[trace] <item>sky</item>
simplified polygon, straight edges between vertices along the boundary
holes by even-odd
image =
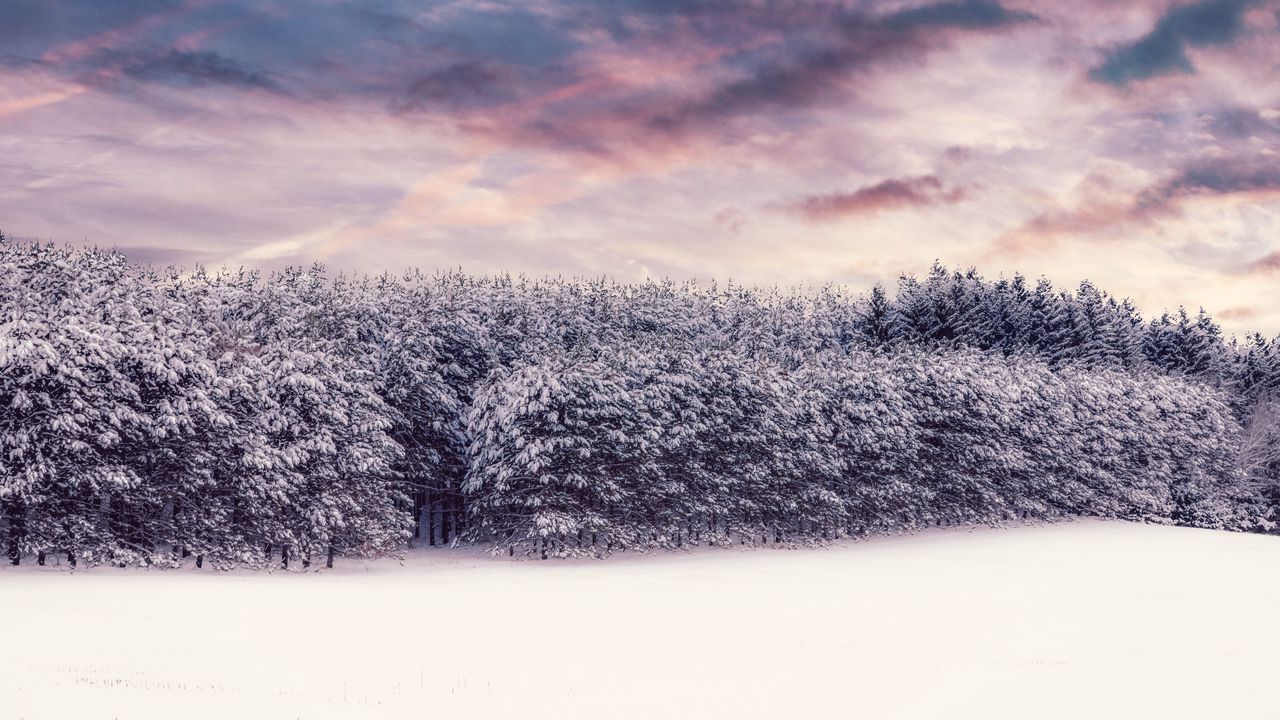
[[[0,4],[0,229],[12,236],[119,248],[135,260],[157,264],[273,267],[318,261],[337,271],[456,270],[635,279],[663,277],[765,284],[891,284],[904,272],[923,274],[935,260],[995,277],[1019,272],[1069,288],[1085,278],[1151,312],[1204,306],[1231,332],[1280,333],[1280,0],[1159,0],[729,1],[659,0],[394,1],[4,0]]]

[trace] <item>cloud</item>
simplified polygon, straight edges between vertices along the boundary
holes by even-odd
[[[495,64],[471,60],[458,62],[420,77],[411,84],[402,97],[395,100],[392,105],[393,112],[400,113],[420,111],[458,110],[512,99],[513,93],[510,83],[514,74],[512,70]]]
[[[83,87],[73,86],[68,88],[9,100],[0,101],[0,118],[63,101],[84,91]]]
[[[1198,161],[1182,169],[1166,180],[1140,193],[1134,208],[1140,210],[1147,208],[1163,206],[1179,198],[1200,195],[1220,195],[1257,192],[1268,192],[1280,190],[1280,163],[1272,154],[1259,157],[1227,157]]]
[[[1047,236],[1066,235],[1084,235],[1098,233],[1122,224],[1149,220],[1149,212],[1135,212],[1134,203],[1123,201],[1110,202],[1102,201],[1090,201],[1069,210],[1045,212],[1035,216],[1019,229],[1018,234],[1042,238]]]
[[[1208,123],[1209,128],[1216,138],[1231,139],[1243,139],[1253,137],[1280,137],[1280,113],[1270,110],[1242,107],[1226,107],[1213,112]]]
[[[1251,320],[1258,317],[1261,313],[1256,308],[1248,306],[1233,306],[1218,311],[1213,315],[1219,320],[1236,321]]]
[[[994,30],[1022,24],[1035,19],[1031,13],[1008,10],[998,3],[987,0],[961,0],[929,4],[896,12],[885,16],[872,16],[862,13],[836,13],[827,20],[834,30],[830,35],[813,40],[793,55],[768,56],[745,77],[719,85],[701,97],[681,103],[652,117],[648,123],[651,128],[668,132],[681,130],[698,123],[780,107],[797,108],[843,96],[840,85],[856,72],[893,60],[921,57],[942,42],[935,35],[949,30],[962,31]]]
[[[1253,274],[1270,275],[1280,272],[1280,251],[1275,251],[1261,257],[1249,263],[1246,267],[1246,273]]]
[[[442,121],[508,145],[601,157],[676,150],[705,137],[734,137],[722,121],[755,118],[778,123],[796,111],[848,101],[857,75],[895,63],[914,63],[960,34],[992,32],[1030,22],[1037,16],[990,0],[942,0],[886,13],[840,0],[774,0],[746,3],[711,3],[678,0],[590,3],[579,0],[553,0],[524,7],[495,3],[453,3],[413,12],[351,3],[326,4],[321,9],[284,1],[267,8],[237,4],[240,12],[195,0],[165,2],[130,0],[133,8],[119,24],[111,27],[87,0],[41,5],[22,2],[23,24],[47,29],[22,40],[9,66],[24,58],[41,58],[41,72],[106,91],[130,95],[131,83],[147,83],[185,90],[205,86],[286,94],[327,107],[369,103],[407,120]],[[64,39],[49,33],[60,25]]]
[[[1245,31],[1244,14],[1255,4],[1254,0],[1202,0],[1198,2],[1173,7],[1160,19],[1149,33],[1132,43],[1118,47],[1107,53],[1104,62],[1090,71],[1089,76],[1095,82],[1123,88],[1134,81],[1172,74],[1191,74],[1196,71],[1186,53],[1186,48],[1225,45],[1240,37]]]
[[[124,55],[108,51],[96,57],[95,65],[107,68],[117,67],[123,74],[135,80],[145,82],[156,82],[181,87],[205,85],[220,85],[242,89],[257,89],[283,93],[281,86],[266,72],[246,69],[235,61],[211,51],[182,51],[171,49],[161,53]]]
[[[788,206],[790,210],[812,221],[828,221],[852,215],[874,214],[883,211],[904,208],[956,203],[964,198],[964,191],[958,188],[946,189],[938,176],[925,176],[888,180],[847,193],[834,193],[807,197]]]
[[[267,253],[269,266],[317,255],[360,269],[463,266],[494,271],[617,273],[640,267],[681,277],[711,273],[757,281],[886,279],[938,257],[1001,271],[1066,273],[1158,302],[1258,307],[1257,323],[1280,328],[1280,315],[1256,303],[1280,274],[1261,274],[1280,226],[1280,190],[1266,161],[1280,156],[1280,100],[1271,70],[1280,62],[1274,0],[1052,3],[1048,0],[536,0],[464,0],[455,2],[248,0],[0,0],[0,123],[8,140],[0,167],[0,205],[13,232],[120,245],[155,263],[190,257],[215,262]],[[846,262],[852,222],[868,250],[853,271]],[[1004,236],[1031,252],[982,253]],[[1204,251],[1178,250],[1199,239]],[[1085,181],[1096,170],[1108,183]]]
[[[478,9],[462,12],[433,28],[431,34],[451,48],[470,55],[486,57],[506,64],[543,65],[559,62],[581,47],[581,43],[572,31],[572,24],[564,20],[556,13],[531,9],[513,9],[496,4],[478,5]],[[459,3],[464,9],[469,3]]]
[[[1044,249],[1063,237],[1078,237],[1099,240],[1113,237],[1117,229],[1136,226],[1148,226],[1180,216],[1184,210],[1182,202],[1196,197],[1226,197],[1256,194],[1265,196],[1280,192],[1280,164],[1273,161],[1274,156],[1264,155],[1259,158],[1250,156],[1232,156],[1198,160],[1174,171],[1162,180],[1130,193],[1104,186],[1092,188],[1085,199],[1072,208],[1045,210],[1003,236],[995,244],[993,254],[1017,254],[1033,249]]]
[[[170,0],[113,0],[109,3],[37,0],[5,0],[0,6],[0,45],[7,50],[21,52],[31,43],[48,42],[51,38],[90,37],[109,30],[133,24],[148,17],[169,11],[176,4]]]
[[[929,28],[985,29],[996,28],[1032,21],[1038,19],[1033,13],[1008,9],[996,2],[988,0],[957,0],[931,4],[902,10],[887,17],[884,21],[886,27],[900,31],[911,31]]]

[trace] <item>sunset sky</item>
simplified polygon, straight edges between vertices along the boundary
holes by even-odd
[[[474,272],[724,279],[754,283],[891,283],[900,272],[925,272],[935,258],[993,276],[1019,271],[1070,286],[1086,277],[1152,312],[1202,304],[1231,331],[1280,331],[1280,0],[912,2],[609,0],[394,2],[3,0],[0,4],[0,229],[13,236],[118,247],[140,262],[277,267],[319,259],[335,270],[462,268]]]

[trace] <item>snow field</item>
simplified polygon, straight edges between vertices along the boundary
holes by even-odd
[[[5,625],[0,656],[0,718],[360,718],[452,716],[474,718],[641,718],[970,717],[997,718],[1266,717],[1276,710],[1273,691],[1279,644],[1280,537],[1115,522],[1085,521],[1003,529],[961,528],[806,550],[703,549],[687,554],[623,555],[607,560],[513,562],[467,550],[411,552],[405,560],[345,561],[335,570],[309,573],[121,570],[105,567],[71,573],[55,567],[0,568],[0,613]]]

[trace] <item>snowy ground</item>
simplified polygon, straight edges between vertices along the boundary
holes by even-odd
[[[718,550],[594,561],[509,562],[464,551],[415,552],[404,562],[349,563],[333,571],[306,574],[96,569],[72,574],[56,568],[0,568],[0,718],[413,718],[445,713],[461,718],[786,718],[871,717],[1280,717],[1274,689],[1280,664],[1280,538],[1092,521],[1010,529],[956,529],[808,550]]]

